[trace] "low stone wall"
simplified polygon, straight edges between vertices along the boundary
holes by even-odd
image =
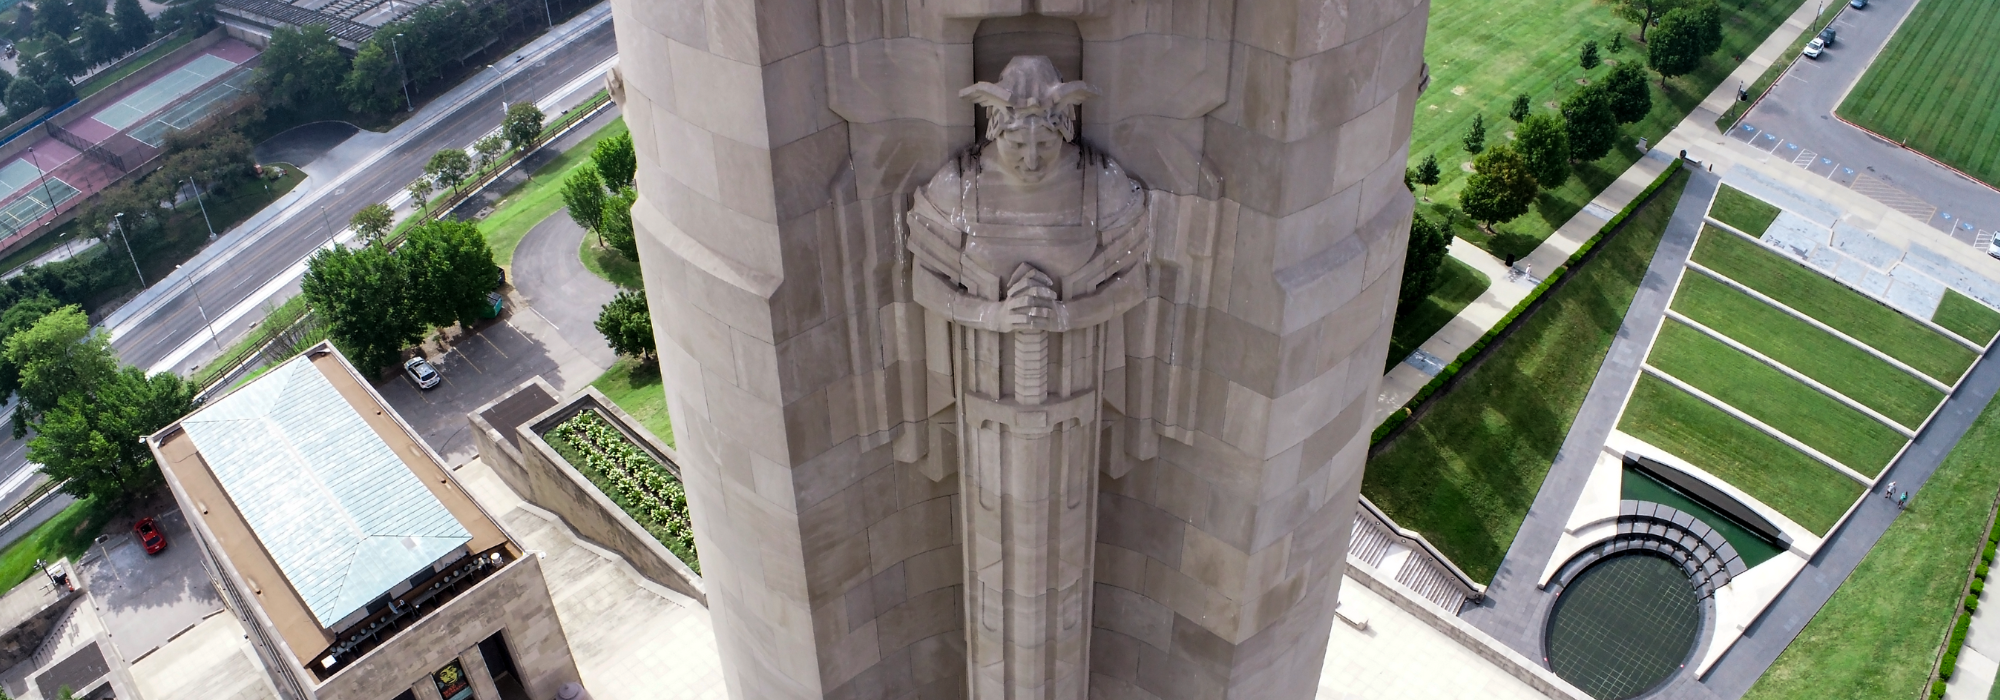
[[[504,440],[502,430],[481,417],[486,410],[502,404],[521,391],[547,389],[539,377],[469,416],[481,457],[523,499],[560,517],[569,527],[584,538],[621,556],[643,575],[661,585],[706,604],[708,600],[700,577],[550,446],[541,436],[585,409],[593,409],[617,430],[679,478],[679,469],[674,452],[593,387],[513,428],[514,440]]]

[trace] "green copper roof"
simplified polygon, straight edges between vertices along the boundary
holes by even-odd
[[[469,541],[469,534],[306,357],[298,357],[183,420],[182,424],[210,468],[270,555],[323,627],[330,626]]]

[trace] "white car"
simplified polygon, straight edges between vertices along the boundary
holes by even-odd
[[[441,376],[431,364],[423,357],[419,356],[407,360],[403,365],[405,372],[420,389],[428,390],[437,386],[441,383]]]
[[[1825,43],[1823,39],[1816,37],[1802,50],[1802,55],[1808,58],[1817,59],[1823,52],[1825,48]]]

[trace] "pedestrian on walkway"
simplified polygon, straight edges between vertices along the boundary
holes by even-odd
[[[1897,504],[1900,509],[1906,509],[1909,498],[1909,493],[1906,491],[1899,495]]]
[[[1893,501],[1896,488],[1896,482],[1892,481],[1888,483],[1884,493],[1884,497]]]

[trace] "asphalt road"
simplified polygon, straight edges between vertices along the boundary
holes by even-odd
[[[578,252],[586,232],[562,210],[535,226],[525,237],[516,252],[513,268],[513,282],[527,303],[553,325],[564,339],[577,348],[591,361],[608,368],[617,358],[595,327],[598,312],[617,294],[617,287],[591,273],[583,266]]]
[[[1845,184],[1971,245],[1979,231],[2000,230],[2000,192],[1942,167],[1913,151],[1875,137],[1834,117],[1832,113],[1873,61],[1917,0],[1872,0],[1865,9],[1846,8],[1833,24],[1838,40],[1817,59],[1801,59],[1732,132],[1730,137],[1756,145],[1817,175]]]
[[[113,345],[125,363],[143,367],[152,366],[191,338],[206,334],[203,309],[215,311],[236,306],[334,236],[352,214],[367,205],[389,199],[417,177],[431,154],[446,148],[463,148],[498,125],[502,85],[497,83],[421,131],[415,138],[337,187],[310,193],[296,215],[275,223],[255,240],[231,258],[223,271],[213,272],[189,285],[184,284],[140,322],[114,339]],[[543,96],[560,88],[616,54],[615,36],[608,20],[511,77],[503,87],[516,102],[526,96]],[[206,347],[186,361],[197,365],[215,353],[215,349]],[[216,329],[224,338],[232,334]]]

